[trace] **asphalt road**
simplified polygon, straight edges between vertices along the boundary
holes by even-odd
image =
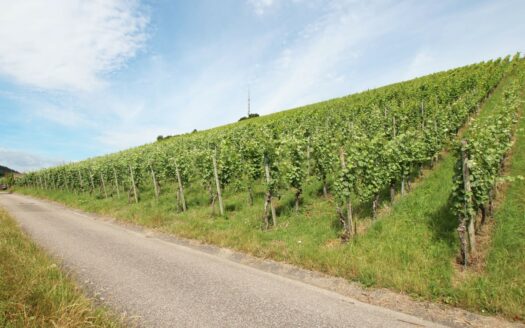
[[[78,279],[115,311],[138,317],[139,325],[146,327],[418,327],[438,327],[439,325],[411,316],[361,302],[327,290],[238,263],[200,250],[164,240],[51,203],[15,194],[0,194],[0,205],[6,209],[35,241],[75,273]]]

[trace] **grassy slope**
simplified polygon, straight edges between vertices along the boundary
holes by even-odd
[[[118,323],[103,310],[96,308],[81,293],[59,268],[21,232],[12,219],[8,217],[7,213],[0,208],[0,326],[5,327],[119,327]]]
[[[368,286],[386,287],[428,299],[438,300],[478,310],[497,312],[509,317],[524,317],[523,294],[523,279],[517,273],[525,264],[523,239],[519,240],[514,228],[508,226],[512,221],[502,217],[503,208],[497,213],[498,227],[486,274],[466,278],[466,284],[457,286],[454,282],[455,276],[454,264],[458,246],[456,231],[457,220],[450,211],[448,202],[451,189],[454,161],[453,156],[445,154],[441,162],[432,170],[426,172],[426,176],[409,195],[401,198],[390,208],[384,209],[379,221],[374,223],[370,222],[369,204],[356,204],[356,212],[361,228],[371,225],[369,229],[347,245],[340,245],[339,238],[340,228],[334,214],[334,206],[331,199],[323,200],[317,197],[321,185],[312,181],[305,189],[305,198],[301,212],[296,214],[291,210],[293,198],[291,193],[284,194],[280,202],[278,228],[266,232],[261,230],[262,192],[258,193],[255,207],[247,206],[247,195],[230,190],[224,192],[228,219],[210,217],[210,208],[206,205],[208,200],[201,190],[190,188],[187,193],[190,209],[187,213],[176,213],[173,186],[165,185],[159,202],[155,201],[151,190],[143,192],[141,203],[128,205],[126,198],[103,200],[87,194],[79,195],[68,194],[58,191],[20,190],[33,195],[50,198],[88,211],[100,213],[186,237],[240,250],[259,256],[290,262],[304,267],[359,281]],[[500,87],[483,107],[479,115],[488,115],[502,98],[502,91]],[[523,243],[517,246],[516,256],[506,257],[509,240]],[[506,216],[523,217],[523,208],[516,207],[515,212]],[[515,285],[514,289],[505,288],[505,277]],[[517,269],[504,269],[496,263],[506,260],[505,266]],[[524,148],[525,142],[521,134],[517,144]],[[492,298],[491,293],[499,293],[498,299]],[[510,187],[508,202],[514,194]],[[524,175],[523,168],[515,170]],[[516,156],[513,162],[520,161]],[[514,201],[520,204],[517,197]]]
[[[498,206],[494,215],[495,227],[493,234],[492,242],[484,273],[472,275],[470,280],[462,290],[462,297],[466,306],[479,307],[491,312],[500,312],[516,319],[525,320],[525,180],[516,179],[512,182],[506,184],[504,199]],[[512,151],[507,175],[514,178],[525,176],[525,103],[522,101],[521,108],[522,117],[518,123],[515,135],[515,142]],[[525,86],[522,90],[522,99],[525,100]]]

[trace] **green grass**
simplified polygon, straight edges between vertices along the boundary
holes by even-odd
[[[0,327],[119,327],[120,323],[103,309],[95,307],[60,269],[57,265],[23,234],[6,212],[0,209]]]
[[[235,249],[261,257],[283,261],[360,282],[367,286],[385,287],[421,298],[439,301],[479,311],[485,311],[523,320],[525,313],[524,293],[525,287],[525,232],[524,213],[525,187],[522,181],[509,185],[508,194],[496,214],[496,229],[485,272],[468,274],[459,284],[457,278],[456,257],[458,253],[457,221],[450,209],[449,201],[452,188],[453,167],[456,159],[446,152],[436,167],[425,172],[425,178],[416,184],[411,192],[390,205],[385,200],[379,220],[372,222],[370,218],[370,204],[354,204],[361,232],[356,238],[347,244],[340,244],[341,229],[335,214],[333,200],[320,197],[321,184],[312,180],[306,185],[301,212],[293,212],[293,193],[289,192],[283,194],[278,206],[279,220],[278,228],[262,231],[263,192],[258,186],[255,206],[249,207],[247,193],[228,189],[224,193],[226,217],[212,216],[206,195],[199,186],[193,185],[185,192],[190,210],[184,213],[177,212],[174,185],[164,185],[160,201],[155,201],[150,187],[144,186],[140,204],[128,204],[126,197],[103,199],[99,196],[86,194],[76,195],[60,191],[49,191],[18,189],[23,193],[55,200],[91,212],[104,214],[180,236]],[[521,120],[510,175],[525,175],[525,120]],[[479,116],[489,115],[502,99],[502,88],[498,88],[481,109]],[[503,85],[510,82],[505,79]]]
[[[495,225],[492,241],[484,272],[475,276],[460,290],[466,306],[480,308],[488,312],[501,313],[516,319],[525,320],[525,181],[516,178],[513,182],[507,184],[503,200],[498,206],[494,215]],[[514,178],[525,176],[525,119],[521,118],[518,124],[515,137],[516,141],[513,148],[507,175]]]

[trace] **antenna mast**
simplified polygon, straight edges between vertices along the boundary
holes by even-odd
[[[248,118],[250,115],[250,99],[251,101],[250,96],[250,86],[248,86],[248,101],[247,106],[248,114]]]

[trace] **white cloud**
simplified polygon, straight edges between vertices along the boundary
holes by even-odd
[[[150,143],[156,140],[159,135],[163,135],[164,136],[173,134],[173,132],[165,128],[160,128],[155,126],[147,127],[137,127],[133,126],[128,129],[110,130],[102,131],[96,138],[97,141],[113,150],[120,150],[142,145],[146,143]]]
[[[344,89],[345,76],[338,71],[343,67],[348,66],[348,62],[358,58],[364,38],[373,38],[384,32],[383,21],[385,16],[377,16],[376,5],[362,5],[349,1],[329,2],[327,11],[310,24],[304,28],[297,39],[287,46],[276,59],[272,67],[261,79],[260,87],[268,95],[265,102],[261,104],[260,113],[267,113],[308,103],[336,95],[334,88],[348,92],[348,86]]]
[[[434,67],[436,67],[439,63],[434,56],[431,55],[428,51],[424,50],[420,50],[414,57],[409,65],[407,70],[403,77],[406,79],[409,79],[417,76],[421,76],[426,74],[432,71]]]
[[[26,152],[12,150],[0,148],[0,165],[5,166],[20,172],[26,172],[42,168],[54,166],[63,163],[63,161],[31,154]]]
[[[482,3],[468,10],[460,9],[444,14],[445,9],[450,10],[455,4],[440,3],[430,4],[414,1],[377,1],[361,2],[350,0],[325,1],[318,9],[319,14],[281,49],[274,59],[257,78],[258,82],[253,88],[254,100],[259,102],[253,105],[255,111],[265,114],[347,94],[439,71],[505,55],[523,49],[524,43],[519,31],[525,31],[525,23],[514,8],[520,7],[519,1]],[[508,24],[499,24],[497,19],[508,20]]]
[[[35,112],[35,114],[44,119],[64,126],[69,127],[85,126],[91,123],[86,120],[81,114],[72,110],[65,109],[61,109],[54,106],[47,106],[39,108]]]
[[[16,1],[0,0],[0,73],[15,80],[19,83],[47,90],[86,91],[92,90],[103,84],[103,75],[119,68],[142,47],[147,37],[145,31],[149,18],[141,11],[138,1],[112,0],[84,1],[80,0],[52,0],[48,1],[32,0]]]
[[[248,2],[253,8],[253,9],[257,15],[262,15],[270,8],[276,4],[276,0],[248,0]]]

